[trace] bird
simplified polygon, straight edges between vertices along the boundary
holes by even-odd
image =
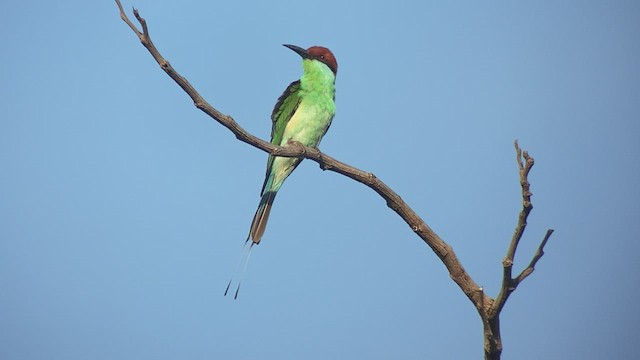
[[[320,46],[312,46],[307,49],[288,44],[282,44],[302,57],[302,66],[303,72],[300,79],[292,82],[278,99],[271,115],[272,125],[270,142],[275,145],[284,146],[296,142],[308,147],[317,148],[330,126],[335,114],[335,83],[338,67],[335,56],[328,48]],[[269,155],[267,162],[265,177],[260,194],[261,198],[251,224],[249,233],[245,242],[245,246],[251,240],[249,249],[242,274],[244,274],[252,246],[259,244],[264,234],[273,203],[278,192],[287,178],[300,163],[303,159],[292,157],[281,157]],[[236,298],[240,287],[239,283],[234,298]],[[225,296],[229,289],[230,282],[225,291]]]

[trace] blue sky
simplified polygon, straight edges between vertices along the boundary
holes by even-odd
[[[0,359],[391,359],[463,359],[483,357],[481,323],[473,307],[449,278],[441,262],[371,190],[306,160],[287,181],[277,199],[262,243],[254,250],[238,301],[222,296],[247,233],[263,179],[266,154],[236,141],[233,135],[193,107],[187,96],[162,72],[118,15],[115,2],[69,1],[65,3],[23,1],[4,4],[0,33],[0,330]],[[233,116],[244,128],[266,139],[270,133],[270,113],[279,94],[301,74],[300,58],[280,44],[323,45],[332,49],[338,61],[337,115],[320,148],[333,157],[373,173],[394,188],[454,250],[473,278],[493,297],[499,288],[502,260],[516,222],[520,197],[513,142],[515,138],[537,160],[531,175],[534,209],[516,259],[517,272],[527,263],[547,228],[556,229],[536,270],[513,294],[501,315],[505,359],[630,359],[639,357],[640,219],[640,5],[637,1],[447,2],[275,2],[139,1],[122,3],[139,8],[161,53],[218,109]]]

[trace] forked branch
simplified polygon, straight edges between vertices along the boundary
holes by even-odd
[[[514,256],[519,242],[525,229],[527,217],[531,209],[529,186],[527,177],[534,160],[516,144],[523,196],[523,209],[520,214],[518,224],[504,261],[503,287],[496,301],[484,293],[482,289],[465,270],[450,245],[443,241],[403,200],[400,196],[372,173],[358,169],[335,159],[323,153],[316,148],[310,148],[297,143],[284,146],[277,146],[261,139],[247,132],[230,116],[222,113],[210,105],[185,78],[178,74],[168,61],[159,52],[151,40],[147,24],[135,8],[133,14],[143,30],[141,32],[128,17],[119,0],[116,0],[122,20],[129,26],[165,73],[181,87],[193,101],[195,106],[232,132],[239,140],[275,156],[304,158],[317,162],[322,169],[336,172],[361,183],[378,193],[386,202],[388,207],[400,216],[407,224],[434,252],[446,267],[451,277],[477,309],[485,328],[485,359],[499,359],[502,348],[499,331],[499,314],[509,295],[521,281],[531,273],[536,263],[543,256],[543,249],[552,232],[550,229],[528,267],[514,279],[511,275]]]
[[[527,223],[528,216],[533,208],[531,197],[530,184],[528,178],[530,171],[535,163],[533,158],[529,155],[527,151],[523,151],[516,140],[514,144],[516,151],[521,188],[522,200],[522,208],[519,214],[517,224],[510,244],[503,262],[503,276],[501,289],[491,309],[490,314],[496,314],[500,313],[510,294],[516,289],[520,282],[532,273],[536,264],[544,253],[544,247],[549,239],[554,230],[548,228],[547,232],[528,266],[515,278],[512,277],[512,272],[515,254],[519,243],[524,233]]]

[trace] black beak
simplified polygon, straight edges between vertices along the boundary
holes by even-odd
[[[306,50],[300,47],[293,45],[288,44],[284,44],[282,45],[292,50],[302,57],[303,59],[307,58],[311,57],[310,56]]]

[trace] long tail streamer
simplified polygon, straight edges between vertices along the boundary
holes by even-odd
[[[246,249],[248,247],[246,246],[249,241],[248,237],[244,244],[235,270],[235,274],[238,275],[240,268],[243,263],[242,270],[239,277],[237,288],[234,295],[234,300],[237,299],[240,287],[246,271],[249,261],[252,248],[256,244],[252,242],[247,251]],[[224,295],[225,296],[227,295],[233,280],[233,276],[229,281],[229,282],[225,290]]]

